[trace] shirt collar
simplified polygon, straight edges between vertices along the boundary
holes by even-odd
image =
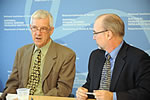
[[[124,42],[123,40],[118,47],[117,47],[110,53],[111,59],[116,59],[116,57],[118,53]],[[109,53],[106,51],[105,54],[105,56]]]
[[[41,50],[42,55],[45,55],[46,54],[49,47],[51,43],[51,38],[50,41],[44,46],[40,48],[38,48],[35,44],[34,52],[34,54],[36,50],[39,49]]]

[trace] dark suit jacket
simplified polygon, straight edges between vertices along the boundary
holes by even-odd
[[[143,51],[131,46],[124,42],[116,58],[116,60],[114,66],[112,77],[110,89],[110,91],[115,92],[116,92],[117,96],[117,100],[150,100],[150,56]],[[90,56],[88,70],[87,82],[82,86],[86,88],[90,91],[93,92],[93,90],[98,90],[101,78],[101,74],[104,62],[105,62],[105,51],[103,51],[99,49],[93,51]],[[93,96],[88,96],[91,97]]]
[[[70,92],[71,94],[74,79],[75,75],[75,62],[76,58],[75,54],[72,50],[68,48],[58,44],[52,41],[45,57],[45,61],[42,74],[42,87],[44,94],[44,95],[53,96],[69,96]],[[12,73],[6,84],[6,88],[5,88],[3,96],[7,93],[16,93],[16,89],[18,88],[22,88],[26,87],[29,76],[29,72],[31,61],[32,55],[34,48],[34,44],[29,44],[31,45],[27,45],[19,49],[18,49],[15,60]]]

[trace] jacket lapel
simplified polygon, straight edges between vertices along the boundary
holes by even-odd
[[[117,82],[123,69],[125,62],[124,57],[125,59],[126,55],[127,47],[128,47],[126,43],[124,41],[124,43],[119,52],[115,61],[113,72],[112,77],[111,84],[110,88],[111,86],[110,90],[113,91],[114,91],[117,84]]]
[[[43,72],[42,77],[42,84],[46,78],[49,74],[52,68],[56,61],[55,62],[56,56],[55,43],[52,41],[49,48],[45,57],[45,61],[43,69],[43,70],[42,74]]]
[[[29,76],[30,64],[31,64],[32,54],[34,48],[34,44],[32,44],[32,46],[30,48],[25,50],[26,51],[25,54],[23,58],[24,61],[22,61],[23,65],[22,63],[23,66],[22,71],[23,85],[25,87],[26,87]]]
[[[99,51],[97,52],[94,66],[91,66],[96,68],[93,68],[93,78],[92,76],[93,80],[93,84],[94,83],[93,87],[94,89],[98,89],[99,88],[101,75],[102,70],[105,60],[105,55],[104,57],[105,53],[105,52],[101,50],[97,50]]]

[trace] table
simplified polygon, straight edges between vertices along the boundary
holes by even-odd
[[[29,100],[31,100],[32,97],[33,99],[34,100],[76,100],[76,98],[66,97],[61,97],[47,96],[29,96]],[[96,100],[94,99],[87,99],[90,100]]]

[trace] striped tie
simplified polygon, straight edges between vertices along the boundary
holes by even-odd
[[[30,76],[27,84],[27,88],[31,89],[30,90],[30,95],[33,95],[36,90],[36,88],[39,84],[40,78],[40,72],[41,58],[41,51],[42,50],[38,49],[36,51],[38,54],[34,62],[34,64],[31,71],[31,75]]]
[[[106,60],[103,67],[101,78],[100,84],[100,88],[98,89],[103,90],[109,90],[110,86],[111,78],[111,68],[110,59],[111,57],[108,53],[106,56]]]

